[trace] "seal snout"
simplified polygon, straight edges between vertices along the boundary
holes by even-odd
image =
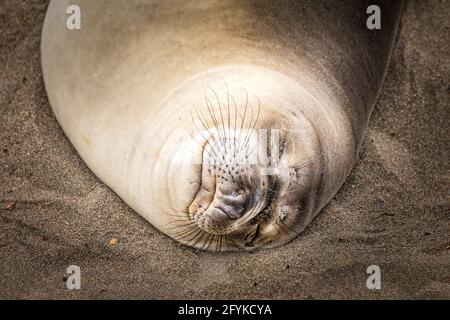
[[[219,191],[217,195],[217,209],[218,209],[226,213],[229,217],[233,219],[237,219],[241,217],[244,213],[245,208],[248,196],[243,190],[239,190],[236,186],[230,183],[226,183],[219,186]]]
[[[199,209],[193,215],[199,226],[199,227],[208,232],[215,234],[226,234],[233,231],[242,224],[249,212],[251,212],[252,195],[251,190],[242,190],[238,183],[224,182],[218,182],[212,201],[205,210],[201,210],[204,205],[197,207]]]

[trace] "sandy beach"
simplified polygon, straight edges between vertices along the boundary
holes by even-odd
[[[40,36],[48,0],[3,0],[0,4],[0,299],[45,299],[297,299],[450,299],[450,123],[450,33],[449,1],[409,1],[404,10],[397,42],[386,79],[371,118],[357,163],[341,190],[303,234],[285,247],[251,253],[214,253],[198,252],[178,244],[158,231],[131,209],[86,167],[56,121],[46,96],[40,62]],[[68,290],[66,286],[68,265],[79,265],[82,271],[82,290]],[[377,264],[382,271],[381,290],[368,290],[366,268]]]

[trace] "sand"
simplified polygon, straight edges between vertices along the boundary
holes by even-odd
[[[406,6],[397,43],[386,80],[371,119],[357,164],[339,193],[299,238],[284,247],[252,253],[228,253],[218,254],[193,251],[169,239],[143,220],[90,172],[62,132],[47,101],[40,66],[40,34],[47,4],[46,0],[2,0],[0,7],[0,298],[53,299],[111,298],[246,299],[256,298],[285,299],[362,299],[386,299],[450,298],[450,168],[449,164],[450,148],[450,43],[447,38],[450,31],[449,3],[445,1],[410,1]],[[65,285],[66,269],[71,264],[81,266],[82,290],[69,291]],[[381,290],[366,289],[367,267],[373,263],[381,268]]]

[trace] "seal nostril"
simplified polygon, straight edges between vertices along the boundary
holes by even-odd
[[[222,195],[222,199],[226,204],[235,205],[240,205],[244,203],[245,202],[244,197],[242,194],[234,194],[230,195]]]

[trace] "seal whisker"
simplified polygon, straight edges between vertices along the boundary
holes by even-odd
[[[203,245],[202,244],[201,250],[208,250],[215,235],[214,234],[211,234],[207,235]],[[206,246],[205,248],[205,244],[207,244]]]
[[[208,234],[205,231],[200,229],[200,235],[198,237],[194,236],[195,241],[191,244],[190,243],[192,240],[187,244],[189,244],[193,247],[195,247],[198,242],[202,239],[205,234]]]
[[[196,222],[191,222],[182,224],[178,225],[175,225],[168,228],[167,229],[171,230],[185,228],[189,226],[197,225],[196,224]],[[172,222],[171,222],[166,225],[170,225],[174,223],[176,221]],[[182,221],[177,221],[180,222]],[[186,222],[185,220],[184,222]]]
[[[251,116],[250,118],[249,127],[246,131],[242,146],[239,146],[239,152],[245,149],[247,143],[248,137],[251,137],[252,132],[250,128],[253,121],[254,112],[252,107],[251,103],[248,103],[248,105],[250,109]],[[245,156],[245,153],[241,153],[244,154]]]
[[[200,229],[197,228],[192,228],[194,229],[189,229],[189,232],[184,232],[174,233],[173,238],[174,238],[178,241],[182,241],[181,242],[185,241],[190,238],[188,237],[190,236],[194,233]]]
[[[227,94],[228,104],[231,97],[231,101],[232,100],[234,108],[234,123],[233,130],[236,135],[237,123],[238,119],[238,115],[237,104],[233,96],[230,95],[228,89],[229,91],[228,85],[226,85],[227,89]],[[236,155],[236,150],[237,148],[236,143],[236,139],[237,138],[233,137],[233,156],[235,159]]]
[[[167,223],[167,225],[175,224],[176,223],[181,222],[186,223],[184,222],[194,223],[195,223],[195,222],[189,219],[175,219],[177,220],[173,220]]]
[[[227,248],[229,246],[229,242],[230,240],[233,245],[233,248],[238,248],[238,247],[232,238],[229,238],[228,235],[225,234],[224,236],[227,244]]]
[[[254,122],[252,126],[250,121],[251,128],[251,132],[253,133],[255,129],[257,123],[258,123],[260,115],[261,105],[260,100],[258,96],[256,96],[256,97],[258,101],[258,111],[255,122]],[[252,110],[252,119],[253,117],[253,108]],[[244,149],[246,146],[245,144]]]
[[[210,143],[209,139],[204,136],[202,130],[200,130],[196,127],[194,119],[193,121],[195,126],[199,133],[205,141],[210,147],[212,151],[215,155],[217,157],[219,157],[217,153],[216,152],[215,147],[213,147]],[[209,129],[201,118],[197,111],[197,110],[194,109],[202,125],[211,137],[212,137],[213,141],[215,141],[215,137],[214,137],[213,133],[211,133]],[[209,151],[210,150],[206,150],[211,157],[214,158]]]
[[[237,149],[239,152],[241,145],[241,136],[243,131],[244,123],[246,117],[248,106],[249,101],[248,100],[248,93],[244,88],[245,95],[246,93],[246,98],[244,108],[244,113],[241,117],[241,122],[239,134],[239,140]]]
[[[208,87],[213,93],[217,101],[218,106],[222,124],[223,133],[225,141],[225,146],[226,144],[226,143],[229,139],[228,140],[227,135],[225,127],[225,122],[223,116],[222,108],[222,104],[220,101],[216,91],[210,87],[208,85]],[[225,147],[225,152],[227,152],[227,150]]]
[[[208,112],[209,112],[211,119],[213,122],[217,130],[219,137],[219,139],[222,144],[222,145],[226,151],[225,141],[225,137],[221,137],[220,131],[220,127],[216,118],[214,110],[210,101],[206,95],[206,91],[205,94],[205,100]]]
[[[227,105],[228,122],[228,126],[229,140],[231,140],[231,118],[230,107],[229,90],[228,86],[224,80],[225,87],[226,87]],[[231,149],[231,146],[230,147]]]
[[[197,231],[202,232],[202,230],[197,226],[195,226],[188,229],[189,230],[182,231],[177,234],[175,234],[175,236],[177,239],[177,240],[181,241],[186,239],[191,235]],[[196,236],[198,234],[197,232]],[[192,241],[192,240],[193,239],[189,240]]]
[[[192,119],[194,127],[195,127],[198,132],[202,137],[206,143],[206,144],[210,146],[213,153],[214,152],[215,154],[215,151],[213,147],[211,145],[209,141],[203,134],[202,130],[199,129],[196,125],[194,119]],[[204,148],[204,146],[202,146],[202,144],[194,139],[194,140],[200,147]],[[207,153],[212,157],[213,157],[209,150],[206,150]],[[200,118],[199,119],[204,127],[205,126]],[[197,116],[199,117],[198,113]],[[207,128],[206,130],[208,130]]]
[[[223,235],[219,235],[217,238],[216,243],[216,251],[219,252],[221,251],[222,245]]]
[[[168,204],[164,209],[163,213],[169,215],[179,218],[188,217],[188,215],[186,209],[183,209],[177,208],[171,204]],[[175,214],[171,212],[179,213],[177,214]]]

